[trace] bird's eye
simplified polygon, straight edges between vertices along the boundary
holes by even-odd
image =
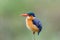
[[[29,16],[31,16],[30,14]]]

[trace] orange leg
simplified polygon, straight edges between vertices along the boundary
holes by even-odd
[[[35,32],[32,33],[35,34]]]
[[[35,40],[35,31],[33,31],[33,40]]]

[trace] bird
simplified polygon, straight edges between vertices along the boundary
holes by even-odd
[[[20,14],[25,17],[26,17],[26,27],[30,30],[31,30],[34,35],[37,31],[38,35],[39,35],[40,31],[41,33],[42,28],[42,24],[40,20],[36,17],[34,12],[27,12],[29,13]]]

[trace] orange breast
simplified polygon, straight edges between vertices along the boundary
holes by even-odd
[[[28,20],[27,18],[26,23],[27,27],[33,31],[38,32],[39,30],[32,22],[32,20]]]

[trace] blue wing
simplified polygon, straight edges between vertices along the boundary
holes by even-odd
[[[35,18],[32,22],[33,22],[33,24],[37,26],[39,29],[38,36],[42,28],[42,24],[39,19]]]

